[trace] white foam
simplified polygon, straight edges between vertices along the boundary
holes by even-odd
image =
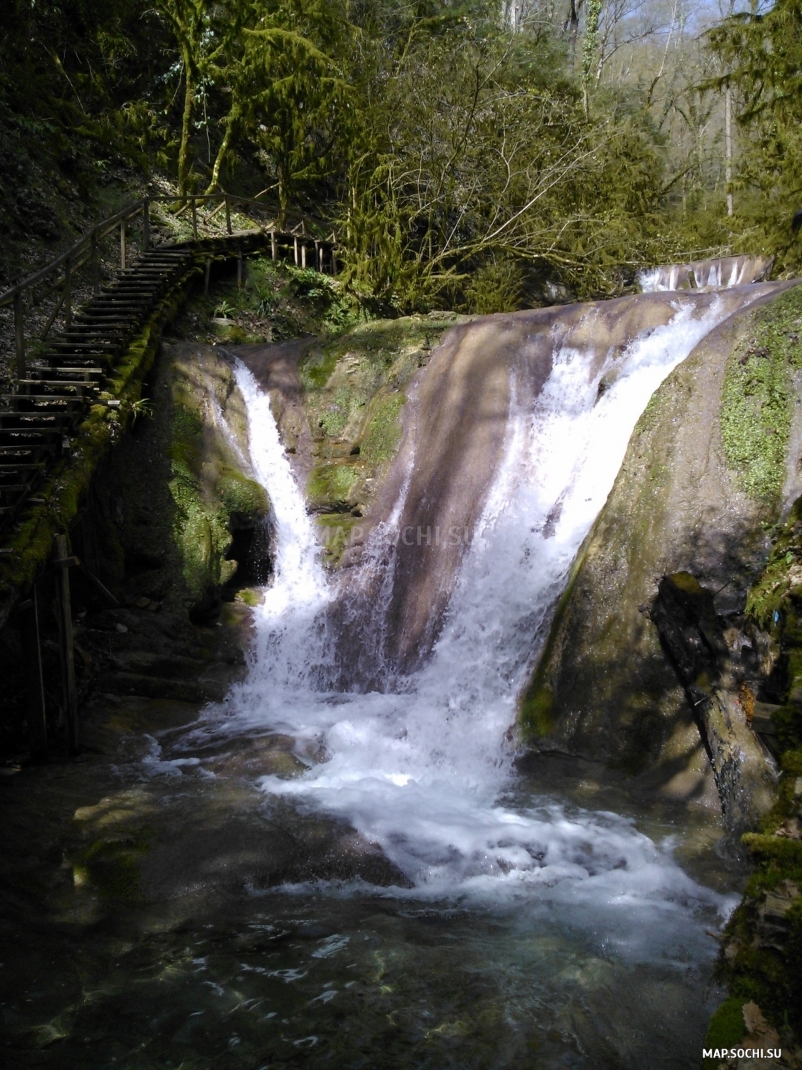
[[[551,801],[520,806],[505,797],[513,781],[509,728],[514,724],[516,699],[531,669],[536,636],[542,638],[576,552],[606,499],[621,464],[633,426],[657,386],[725,314],[717,301],[699,316],[686,302],[668,324],[635,339],[622,356],[613,356],[591,377],[585,353],[563,347],[556,334],[553,370],[532,412],[512,403],[505,456],[455,588],[445,625],[429,662],[399,693],[333,694],[320,689],[330,655],[325,630],[326,610],[337,593],[322,569],[314,531],[282,447],[267,400],[242,364],[235,374],[248,406],[253,461],[274,505],[278,544],[274,582],[257,614],[257,639],[248,681],[234,688],[224,707],[211,711],[203,732],[244,731],[258,725],[293,734],[300,754],[326,753],[327,761],[310,763],[307,772],[291,781],[268,775],[259,781],[264,791],[346,819],[368,840],[377,844],[413,884],[416,897],[530,897],[567,902],[592,925],[599,909],[619,915],[625,930],[634,910],[661,917],[688,916],[689,906],[725,911],[730,904],[692,882],[664,851],[619,816],[567,809]],[[381,556],[368,547],[362,568],[381,568]],[[599,397],[601,377],[615,380]]]

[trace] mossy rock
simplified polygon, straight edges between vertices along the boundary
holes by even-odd
[[[360,456],[364,462],[377,466],[385,464],[394,456],[401,437],[401,411],[407,399],[403,393],[392,393],[376,400],[370,410],[360,444]]]
[[[727,462],[736,475],[738,484],[754,499],[775,508],[780,499],[785,479],[785,462],[794,404],[792,373],[802,365],[802,354],[798,342],[802,302],[802,288],[796,286],[780,296],[770,305],[754,312],[751,334],[737,345],[728,359],[722,393],[721,420],[722,441]]]
[[[721,1004],[712,1016],[703,1045],[705,1049],[716,1049],[735,1047],[741,1042],[746,1034],[746,1030],[743,1015],[743,1002],[741,998],[735,997],[730,997]],[[716,1070],[722,1060],[711,1058],[704,1058],[702,1064],[705,1070]]]
[[[230,516],[236,514],[246,522],[255,522],[269,514],[269,501],[264,488],[257,482],[231,466],[225,464],[220,467],[217,485],[217,493]]]
[[[347,511],[350,506],[351,491],[362,475],[361,470],[351,463],[343,462],[316,466],[310,474],[307,491],[310,506],[313,510],[326,513],[341,511]]]
[[[131,835],[113,839],[103,839],[96,841],[80,853],[73,864],[74,881],[77,887],[86,884],[94,887],[103,898],[133,900],[141,897],[140,874],[142,856],[149,850],[148,836],[145,831]]]

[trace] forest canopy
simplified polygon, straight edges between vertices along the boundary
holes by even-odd
[[[0,201],[10,220],[16,161],[35,144],[80,186],[110,166],[170,175],[182,197],[193,191],[265,192],[281,223],[298,210],[315,215],[338,232],[347,285],[399,310],[447,305],[483,313],[566,295],[587,296],[621,293],[645,265],[741,251],[777,255],[780,270],[795,270],[800,256],[788,222],[800,204],[802,0],[780,0],[766,8],[700,10],[687,0],[108,0],[7,0],[0,52]]]

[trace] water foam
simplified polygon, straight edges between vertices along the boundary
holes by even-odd
[[[592,376],[583,352],[563,346],[557,333],[552,373],[531,412],[512,400],[504,459],[463,564],[443,628],[428,664],[398,693],[333,693],[322,689],[329,653],[325,628],[326,610],[338,593],[320,564],[320,549],[265,397],[243,364],[235,372],[247,404],[254,465],[273,502],[278,543],[274,582],[257,614],[257,637],[248,680],[234,688],[224,707],[210,712],[203,732],[273,730],[292,734],[308,770],[295,780],[266,775],[259,783],[265,792],[343,818],[384,851],[414,886],[407,894],[420,898],[529,896],[568,903],[592,925],[598,909],[616,912],[626,930],[635,910],[659,916],[685,914],[690,906],[724,911],[730,904],[692,882],[666,853],[619,815],[571,809],[547,799],[512,800],[514,747],[509,738],[517,699],[578,549],[603,504],[620,467],[634,423],[660,382],[723,317],[725,309],[716,301],[700,316],[686,302],[667,324],[635,339],[622,356],[611,356]],[[362,568],[380,568],[382,555],[368,547]],[[306,755],[323,752],[327,760],[312,763]]]

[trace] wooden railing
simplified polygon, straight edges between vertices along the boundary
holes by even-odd
[[[119,228],[119,262],[121,271],[126,269],[128,241],[131,227],[141,220],[141,251],[146,254],[151,248],[151,204],[160,202],[181,205],[172,215],[174,219],[189,213],[193,242],[200,239],[199,208],[215,200],[221,201],[205,218],[206,225],[222,211],[226,217],[224,235],[233,235],[232,210],[244,206],[265,208],[264,203],[257,200],[220,193],[201,195],[188,195],[181,204],[178,197],[170,195],[145,197],[126,206],[94,226],[67,250],[42,268],[20,281],[0,295],[0,308],[13,306],[15,343],[16,373],[18,379],[24,379],[26,374],[26,355],[25,306],[32,308],[56,292],[61,292],[38,338],[44,342],[61,312],[66,326],[71,326],[73,307],[73,286],[76,273],[88,264],[91,268],[92,294],[99,294],[101,281],[100,243]],[[277,244],[281,239],[294,245],[294,258],[297,265],[306,267],[310,242],[314,243],[314,267],[321,272],[326,270],[325,253],[329,254],[329,271],[336,273],[335,235],[326,240],[315,239],[305,234],[304,219],[290,232],[270,231],[272,259],[278,256]]]

